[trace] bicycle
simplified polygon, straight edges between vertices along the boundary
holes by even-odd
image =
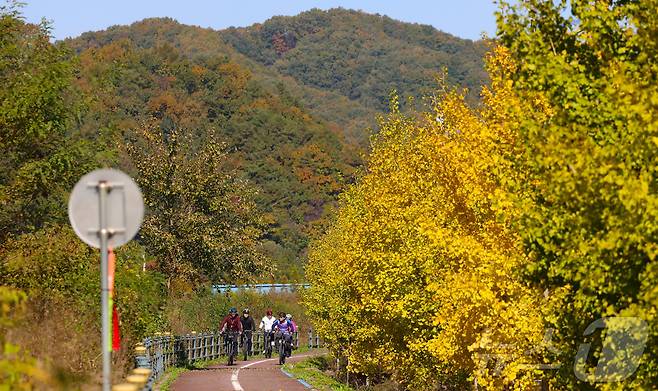
[[[263,340],[264,340],[264,352],[265,358],[271,358],[273,349],[274,345],[275,347],[275,342],[273,336],[273,332],[269,331],[265,331]]]
[[[238,332],[226,332],[225,334],[224,343],[226,347],[227,357],[227,365],[230,366],[234,365],[237,354],[238,348]]]
[[[248,361],[248,355],[251,353],[252,349],[252,331],[250,330],[246,330],[242,335],[242,341],[243,355],[244,361]]]
[[[288,333],[283,333],[278,337],[279,345],[279,365],[285,364],[286,358],[291,356],[292,344],[292,335]]]

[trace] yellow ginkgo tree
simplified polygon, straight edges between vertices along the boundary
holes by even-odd
[[[490,390],[508,386],[522,388],[541,375],[536,369],[543,359],[541,348],[543,329],[541,310],[543,296],[532,290],[516,277],[515,270],[526,261],[520,239],[509,227],[514,216],[511,199],[504,191],[504,182],[510,179],[508,158],[517,154],[515,126],[522,110],[533,116],[548,116],[551,112],[541,100],[527,105],[517,113],[504,108],[521,107],[506,78],[515,68],[504,49],[493,49],[488,62],[493,85],[483,90],[483,104],[480,110],[470,109],[460,93],[441,89],[428,98],[425,111],[408,114],[399,113],[396,97],[392,101],[392,113],[380,121],[380,131],[373,141],[366,172],[358,182],[343,194],[332,228],[312,248],[307,273],[311,286],[305,299],[316,326],[336,354],[346,358],[351,371],[367,375],[388,374],[410,389],[427,390],[444,386],[462,388],[468,383],[475,383]]]
[[[517,144],[523,147],[518,155],[506,159],[511,165],[511,172],[523,173],[523,179],[514,178],[505,184],[510,194],[515,194],[514,209],[520,211],[513,228],[521,236],[530,261],[525,268],[525,280],[554,297],[555,291],[563,291],[563,300],[557,300],[546,319],[556,331],[554,341],[560,352],[561,367],[554,375],[555,385],[561,389],[655,389],[658,381],[658,216],[658,1],[560,1],[526,0],[503,5],[498,19],[498,39],[519,67],[506,78],[512,90],[525,103],[538,99],[546,101],[552,112],[550,118],[543,119],[523,113],[517,129]],[[626,342],[619,344],[605,342],[607,331],[585,336],[587,328],[604,317],[624,318],[647,327],[635,327],[638,337],[646,333],[646,342],[629,332]],[[578,350],[594,336],[595,342],[586,361],[582,356],[580,375],[574,369]],[[612,365],[610,360],[603,359],[606,348],[625,359]],[[640,362],[624,356],[636,348],[642,353]],[[505,111],[516,110],[512,104]]]

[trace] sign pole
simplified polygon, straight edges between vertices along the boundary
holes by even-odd
[[[109,169],[97,169],[83,176],[76,184],[69,198],[68,213],[71,225],[77,236],[88,245],[100,249],[101,257],[101,307],[102,391],[110,391],[111,381],[112,334],[111,321],[109,267],[108,251],[110,247],[115,248],[127,243],[137,234],[144,215],[144,206],[142,196],[138,186],[129,176],[119,170]]]
[[[109,297],[108,274],[108,246],[109,232],[107,224],[107,197],[108,193],[111,189],[107,182],[101,180],[97,186],[99,193],[99,220],[100,224],[98,233],[100,237],[101,267],[101,297],[102,319],[102,345],[103,367],[103,391],[110,391],[111,377],[111,349],[109,335],[109,316],[108,303]]]

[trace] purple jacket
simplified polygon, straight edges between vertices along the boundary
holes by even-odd
[[[272,330],[277,330],[285,334],[289,334],[294,332],[295,330],[293,325],[290,321],[286,320],[283,322],[281,322],[277,319],[273,324]]]

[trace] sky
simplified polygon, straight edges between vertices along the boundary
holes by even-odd
[[[230,1],[226,0],[186,0],[182,1],[160,0],[106,0],[102,1],[86,0],[24,0],[28,4],[23,8],[24,15],[29,22],[39,22],[43,17],[52,22],[54,38],[58,40],[79,35],[83,32],[101,30],[113,25],[124,25],[149,17],[172,17],[181,23],[217,29],[221,29],[232,26],[241,27],[264,21],[275,15],[294,15],[312,8],[326,9],[340,7],[361,10],[370,13],[379,13],[402,21],[432,25],[442,31],[464,38],[479,39],[484,31],[491,37],[495,32],[495,21],[494,12],[496,8],[492,0],[388,0],[384,1],[368,0],[363,1],[345,0],[322,0],[318,1],[300,0],[279,1],[255,0]],[[1,5],[8,0],[0,0]]]

